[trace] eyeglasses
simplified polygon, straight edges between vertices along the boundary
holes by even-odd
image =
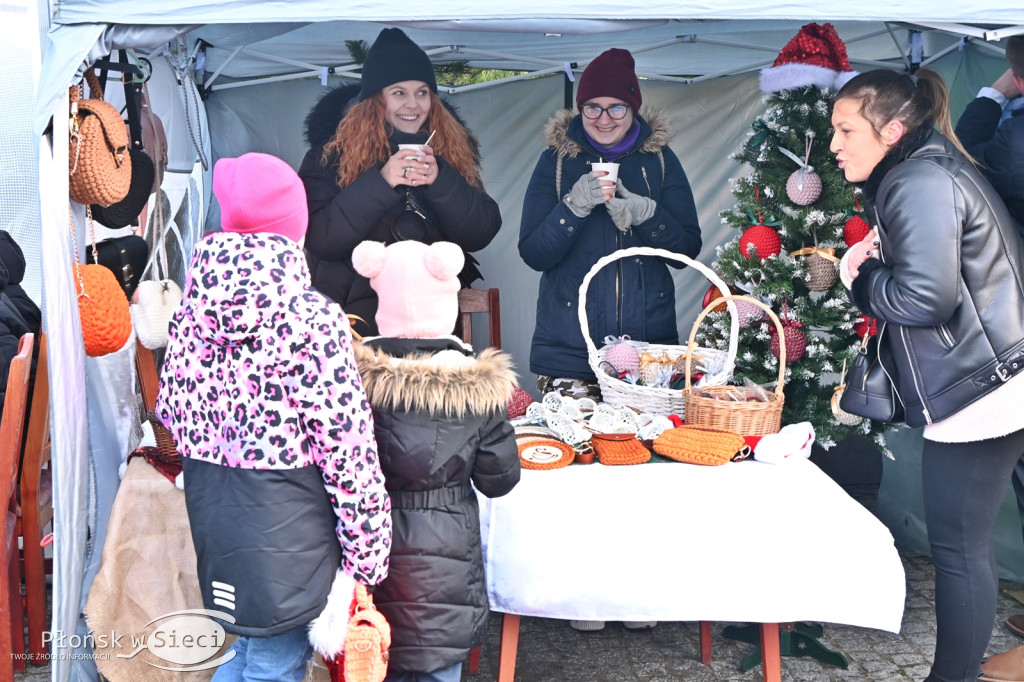
[[[620,120],[624,118],[629,110],[629,107],[625,105],[615,105],[605,108],[591,104],[585,104],[582,109],[583,114],[587,119],[595,120],[601,117],[602,113],[607,113],[610,118],[614,120]]]

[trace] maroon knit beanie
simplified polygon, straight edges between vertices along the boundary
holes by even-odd
[[[638,79],[635,73],[635,63],[630,51],[612,47],[590,62],[580,77],[576,97],[577,106],[581,109],[588,100],[599,97],[613,97],[621,100],[629,105],[634,115],[638,113],[642,103],[642,99]]]

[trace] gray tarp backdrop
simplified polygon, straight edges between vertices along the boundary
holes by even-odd
[[[29,65],[23,73],[7,69],[4,79],[20,97],[0,100],[0,149],[31,149],[0,166],[3,225],[22,243],[38,277],[28,285],[45,298],[46,324],[55,361],[51,371],[56,505],[54,630],[73,633],[99,558],[107,512],[117,487],[117,467],[132,446],[131,352],[95,359],[83,358],[70,269],[72,258],[68,229],[66,91],[84,65],[118,48],[131,48],[154,63],[149,95],[168,132],[172,163],[163,187],[184,251],[216,216],[216,207],[208,207],[210,171],[216,158],[257,150],[278,155],[296,167],[304,151],[301,120],[318,96],[356,74],[343,41],[372,40],[382,28],[396,21],[438,61],[464,60],[477,67],[531,70],[535,76],[446,92],[481,142],[485,185],[500,206],[505,224],[495,241],[479,255],[486,285],[501,288],[503,346],[516,360],[526,388],[533,389],[527,362],[538,276],[520,262],[516,248],[522,195],[542,146],[541,125],[564,102],[567,72],[578,75],[588,61],[610,46],[633,50],[646,104],[666,109],[678,133],[672,143],[692,183],[704,233],[703,263],[715,261],[715,247],[735,236],[719,222],[718,212],[733,205],[728,181],[745,171],[729,157],[740,147],[763,103],[756,76],[806,21],[833,22],[846,42],[855,69],[925,60],[944,74],[953,92],[954,118],[981,85],[988,85],[1005,66],[996,39],[1024,30],[1024,9],[1008,0],[977,5],[918,1],[901,4],[896,18],[890,3],[877,0],[827,8],[813,2],[738,1],[686,6],[665,2],[598,5],[583,0],[470,3],[446,0],[409,10],[374,0],[343,4],[328,0],[298,0],[290,3],[103,0],[66,0],[52,5],[22,0],[0,7],[0,47]],[[879,506],[898,540],[920,548],[921,530],[913,432],[894,444],[898,467],[887,465]],[[1003,514],[999,563],[1005,576],[1024,576],[1024,557],[1018,521]],[[682,271],[677,281],[680,332],[688,333],[707,284],[698,273]],[[97,678],[89,661],[56,660],[52,668],[55,680]],[[203,100],[191,83],[190,57],[205,71],[194,77],[212,87]],[[86,235],[82,207],[73,206],[79,248]]]

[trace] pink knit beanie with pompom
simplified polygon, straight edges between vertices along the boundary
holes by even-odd
[[[461,248],[452,242],[439,242],[429,245],[414,240],[405,240],[386,246],[382,242],[364,241],[353,250],[352,263],[357,273],[368,278],[379,299],[376,321],[380,335],[387,337],[414,338],[433,338],[452,334],[458,314],[459,273],[464,265],[465,256]]]

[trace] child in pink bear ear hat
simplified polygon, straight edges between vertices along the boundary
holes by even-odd
[[[363,242],[354,249],[352,259],[356,272],[368,278],[379,299],[376,320],[381,336],[362,339],[356,350],[357,365],[373,412],[375,433],[396,529],[391,550],[390,575],[374,591],[375,604],[392,626],[388,680],[458,681],[468,652],[485,640],[489,608],[483,576],[476,490],[490,498],[507,494],[520,480],[520,461],[507,406],[516,376],[509,355],[490,347],[478,354],[451,333],[458,314],[458,275],[465,257],[454,243],[403,241],[386,246],[378,242]]]

